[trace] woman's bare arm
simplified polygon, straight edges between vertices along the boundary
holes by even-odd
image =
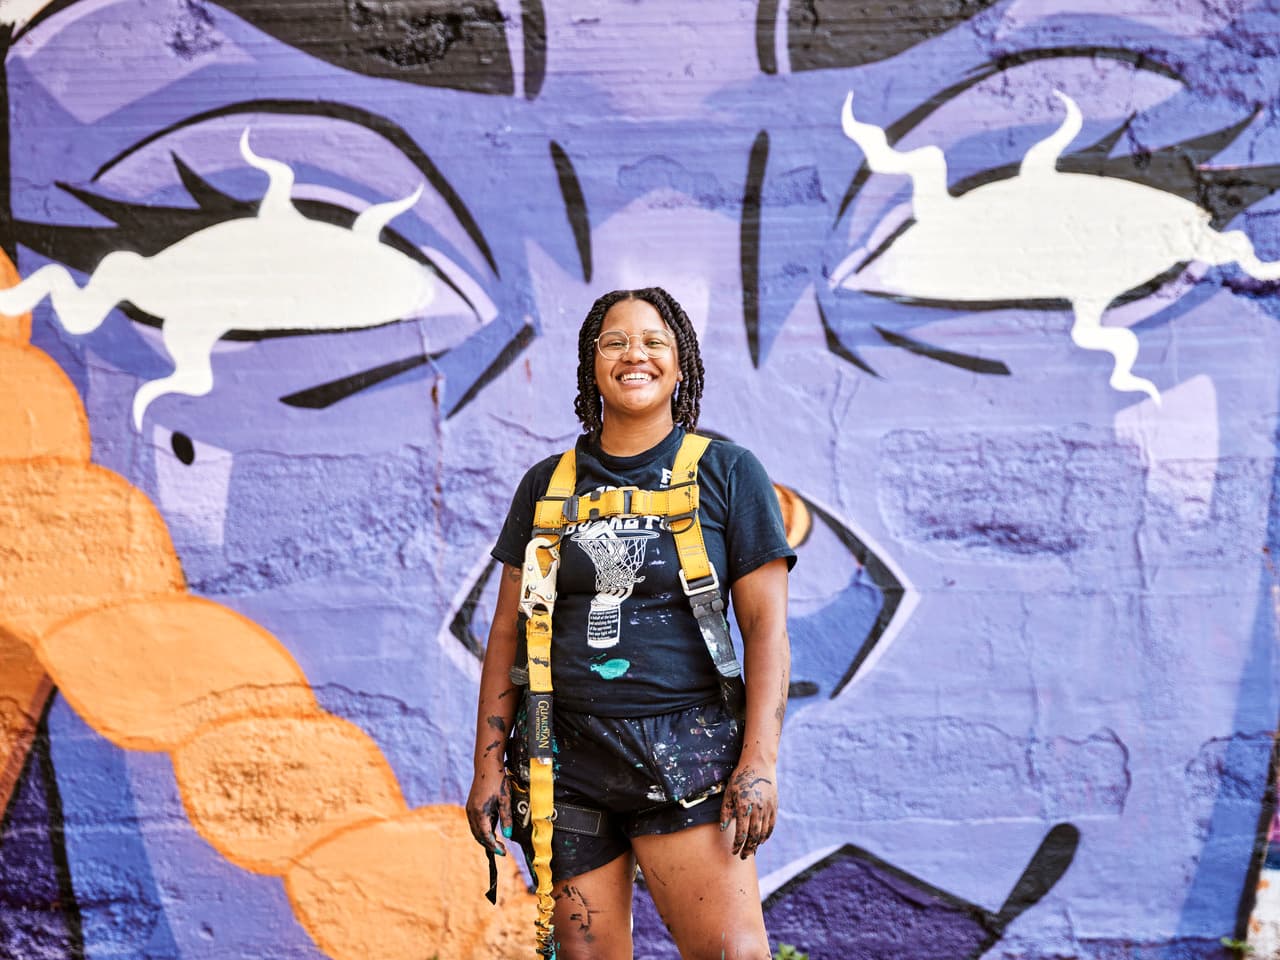
[[[510,835],[511,824],[510,797],[506,788],[503,764],[504,746],[516,712],[519,689],[510,681],[509,671],[515,660],[517,645],[517,618],[521,584],[521,569],[504,563],[482,668],[478,704],[474,756],[474,776],[466,807],[470,827],[477,841],[495,853],[506,854],[495,833],[495,824],[500,823],[506,836]]]
[[[722,804],[721,820],[722,830],[735,823],[734,852],[744,859],[771,835],[776,821],[778,798],[776,766],[778,749],[789,686],[790,652],[786,626],[788,571],[786,560],[781,558],[762,565],[732,585],[732,605],[743,639],[746,694],[743,749],[738,766],[729,781]]]

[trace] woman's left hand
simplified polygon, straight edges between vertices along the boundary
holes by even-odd
[[[733,853],[743,859],[755,853],[760,844],[769,838],[775,826],[778,803],[776,765],[744,758],[731,776],[726,786],[720,817],[722,831],[734,825]]]

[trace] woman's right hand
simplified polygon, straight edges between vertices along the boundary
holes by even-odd
[[[505,771],[501,762],[487,764],[475,773],[466,805],[466,811],[471,831],[477,842],[496,855],[505,856],[507,852],[496,834],[496,829],[500,824],[503,836],[509,838],[512,832],[511,801]]]

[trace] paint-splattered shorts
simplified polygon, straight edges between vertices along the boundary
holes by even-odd
[[[594,836],[563,829],[553,830],[552,880],[558,882],[603,866],[630,849],[631,836],[667,834],[719,820],[722,788],[739,761],[742,738],[740,724],[718,701],[662,715],[630,718],[601,717],[556,709],[554,716],[555,802],[603,812],[601,835]],[[521,709],[507,747],[507,763],[512,785],[513,838],[518,841],[528,862],[532,862],[531,826],[527,814],[527,771],[524,715]]]

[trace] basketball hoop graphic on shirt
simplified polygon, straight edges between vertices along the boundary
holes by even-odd
[[[620,640],[621,604],[632,595],[635,585],[645,578],[636,575],[643,564],[648,541],[658,536],[658,530],[614,530],[606,521],[586,526],[570,537],[589,555],[596,572],[596,596],[591,600],[588,616],[588,647],[607,648],[616,645]]]

